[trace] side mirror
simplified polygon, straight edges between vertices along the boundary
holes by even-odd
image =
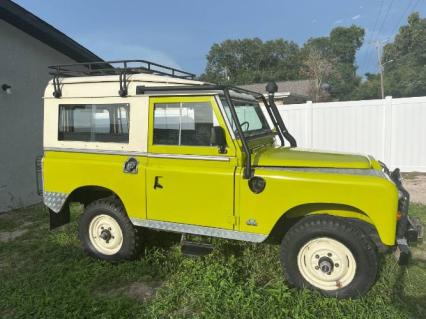
[[[211,137],[211,145],[215,145],[218,146],[219,150],[219,153],[224,154],[226,154],[226,145],[227,147],[226,141],[225,132],[223,128],[219,126],[214,126],[213,128],[212,126]]]

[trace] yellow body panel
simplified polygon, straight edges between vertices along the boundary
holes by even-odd
[[[311,167],[332,168],[352,168],[367,169],[371,168],[371,162],[369,158],[365,156],[357,154],[334,153],[308,149],[284,147],[269,147],[257,152],[254,162],[254,165],[261,166]]]
[[[204,226],[233,229],[234,225],[234,179],[235,161],[229,162],[211,162],[198,160],[178,159],[149,158],[147,172],[147,215],[149,219]],[[160,176],[159,181],[162,188],[154,188],[155,176]]]
[[[268,234],[282,215],[301,205],[306,205],[305,213],[325,213],[333,215],[360,219],[373,224],[376,228],[384,244],[393,245],[395,241],[396,218],[398,195],[394,184],[382,177],[370,176],[296,171],[267,168],[257,168],[254,175],[262,177],[266,180],[265,190],[259,194],[255,194],[249,189],[247,180],[243,179],[241,170],[239,174],[239,195],[237,201],[239,202],[240,230]],[[246,223],[250,219],[257,220],[257,226],[251,226]],[[340,205],[333,208],[332,204]],[[358,214],[352,208],[359,210]],[[331,208],[325,210],[323,206]]]
[[[147,157],[139,156],[133,156],[139,161],[138,174],[123,174],[123,167],[129,156],[120,155],[98,154],[94,154],[71,152],[46,151],[44,155],[43,171],[44,191],[51,192],[58,192],[70,194],[75,190],[81,187],[88,186],[98,186],[103,187],[112,191],[122,200],[129,215],[138,218],[146,218],[145,189],[145,170]]]

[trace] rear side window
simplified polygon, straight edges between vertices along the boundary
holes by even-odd
[[[120,143],[129,143],[129,104],[74,104],[72,105],[59,105],[59,117],[58,140],[63,141],[105,142]]]

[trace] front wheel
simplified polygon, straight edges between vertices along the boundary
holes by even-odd
[[[320,291],[324,295],[344,298],[357,297],[367,292],[374,283],[376,278],[378,266],[377,256],[374,245],[368,237],[354,225],[341,218],[321,215],[305,217],[294,225],[283,238],[281,245],[281,259],[285,276],[291,285],[301,288],[306,287]]]

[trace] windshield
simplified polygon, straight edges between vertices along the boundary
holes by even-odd
[[[232,102],[235,107],[238,119],[244,134],[244,136],[249,137],[263,134],[272,132],[258,102],[254,100],[249,100],[234,98],[231,97]],[[229,106],[225,97],[221,96],[220,98],[228,119],[231,124],[232,128],[237,135],[238,133],[237,129],[233,120]]]

